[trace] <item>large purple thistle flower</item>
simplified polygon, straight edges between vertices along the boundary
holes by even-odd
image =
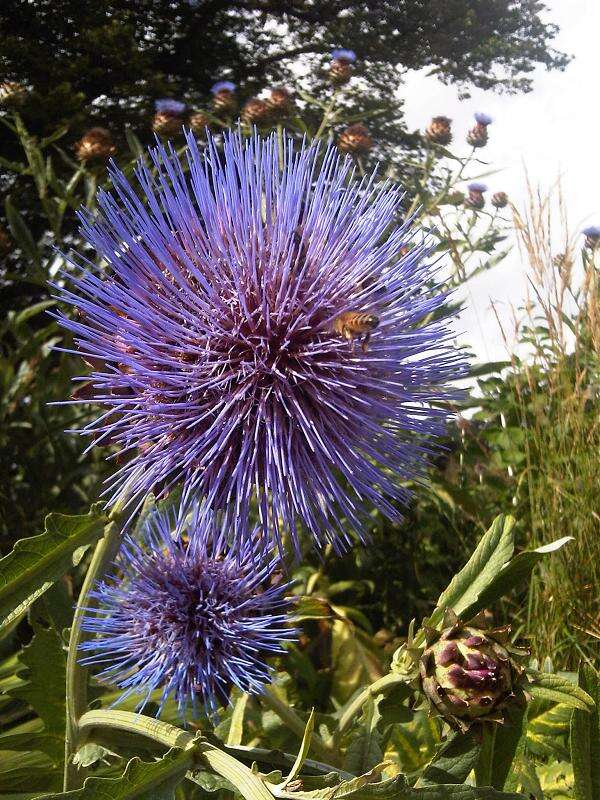
[[[124,540],[114,576],[98,584],[92,596],[100,603],[98,608],[87,612],[83,620],[83,629],[96,635],[81,645],[82,650],[90,653],[81,663],[103,665],[99,678],[124,690],[119,702],[132,694],[141,697],[138,708],[143,707],[157,689],[161,694],[161,708],[170,697],[174,699],[182,716],[202,703],[209,713],[215,711],[219,703],[226,703],[230,688],[235,685],[244,692],[259,693],[270,680],[270,670],[266,660],[268,656],[285,652],[284,644],[297,638],[288,615],[292,602],[285,594],[289,585],[278,580],[274,573],[281,569],[280,560],[254,550],[249,540],[233,552],[229,548],[226,528],[200,514],[195,505],[182,528],[174,514],[155,512],[143,523],[141,541],[128,537]]]
[[[61,320],[74,333],[78,349],[93,366],[91,394],[107,411],[85,429],[100,442],[113,442],[132,457],[109,480],[113,502],[128,494],[140,498],[153,489],[165,491],[183,479],[186,497],[204,496],[204,508],[225,510],[237,530],[256,497],[263,528],[271,531],[279,545],[285,528],[298,551],[298,521],[305,523],[317,543],[347,544],[352,529],[362,536],[366,512],[371,503],[393,520],[400,516],[392,500],[406,502],[408,494],[401,481],[421,475],[429,445],[422,439],[440,434],[448,412],[439,403],[453,396],[445,382],[461,373],[462,365],[445,320],[432,321],[445,304],[446,296],[434,284],[436,269],[427,259],[427,244],[417,242],[407,253],[408,227],[396,224],[403,192],[370,176],[353,182],[353,166],[333,149],[322,152],[313,146],[294,151],[291,141],[279,153],[276,138],[246,140],[236,133],[225,135],[222,154],[211,138],[203,155],[190,135],[186,165],[159,146],[150,151],[154,172],[141,163],[136,170],[137,187],[113,167],[114,194],[98,193],[99,216],[82,215],[83,233],[109,266],[102,271],[80,256],[86,270],[60,296],[78,309],[78,318]],[[341,325],[340,314],[359,311],[374,323],[369,349],[357,345],[352,324]]]

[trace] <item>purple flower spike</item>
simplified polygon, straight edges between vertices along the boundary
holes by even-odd
[[[217,94],[222,91],[233,92],[236,90],[236,84],[230,81],[218,81],[212,86],[210,90],[212,94]]]
[[[493,123],[493,117],[485,113],[481,112],[477,112],[473,115],[477,123],[485,127]]]
[[[199,703],[210,714],[226,702],[232,685],[248,693],[259,693],[270,678],[267,657],[285,652],[284,643],[296,639],[296,632],[289,624],[288,612],[293,600],[284,596],[290,584],[271,580],[281,565],[277,558],[262,556],[247,543],[232,552],[226,544],[227,531],[212,520],[208,522],[195,505],[183,529],[177,528],[175,514],[155,511],[143,524],[141,541],[125,537],[114,575],[97,585],[93,595],[99,602],[98,609],[86,613],[82,627],[95,636],[82,644],[81,649],[89,654],[82,659],[82,663],[103,665],[99,678],[124,690],[119,702],[132,695],[140,698],[138,710],[144,706],[156,690],[160,693],[160,710],[168,699],[174,699],[183,718],[189,708],[195,714]],[[174,539],[176,530],[183,536]]]
[[[185,498],[203,497],[205,508],[225,512],[238,535],[255,499],[262,527],[280,547],[285,529],[299,554],[299,523],[305,524],[318,546],[331,540],[339,551],[350,544],[352,530],[362,537],[371,505],[395,521],[401,516],[392,501],[407,502],[409,495],[402,482],[419,476],[449,413],[440,403],[458,396],[446,383],[464,373],[464,363],[443,313],[447,295],[433,287],[438,268],[428,261],[428,244],[410,241],[408,226],[396,224],[403,191],[371,176],[353,182],[353,165],[334,150],[285,145],[280,171],[277,137],[244,139],[237,133],[225,134],[222,153],[210,136],[203,154],[189,134],[186,173],[176,155],[159,146],[150,151],[153,170],[140,162],[135,186],[113,166],[114,193],[99,192],[97,216],[82,212],[83,234],[109,266],[99,271],[81,255],[78,262],[86,268],[60,296],[79,311],[76,320],[62,316],[62,324],[74,333],[78,352],[92,364],[92,398],[107,410],[83,431],[119,446],[122,465],[108,481],[112,503],[125,496],[141,499],[151,491],[164,493],[183,480]]]
[[[331,54],[331,57],[335,60],[344,61],[350,63],[354,63],[357,57],[355,51],[348,49],[334,49]]]
[[[187,107],[185,103],[174,99],[164,98],[155,101],[155,108],[156,112],[176,116],[180,116],[185,112]]]

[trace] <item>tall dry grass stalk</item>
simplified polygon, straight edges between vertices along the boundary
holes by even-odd
[[[516,324],[517,339],[525,354],[512,356],[517,413],[525,433],[526,483],[528,492],[530,545],[538,546],[563,536],[572,536],[575,540],[559,554],[545,561],[530,588],[528,629],[535,631],[538,656],[551,655],[556,663],[573,668],[581,659],[597,661],[600,643],[600,277],[600,252],[577,248],[569,229],[566,209],[560,183],[544,196],[528,183],[528,205],[522,214],[514,208],[514,224],[523,263],[528,266],[529,294],[525,310]]]

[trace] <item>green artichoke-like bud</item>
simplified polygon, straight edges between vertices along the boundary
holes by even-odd
[[[524,671],[507,647],[510,628],[485,629],[483,619],[479,617],[465,625],[454,617],[442,632],[430,632],[428,645],[423,652],[419,666],[421,687],[433,710],[452,727],[463,732],[476,722],[490,721],[503,722],[504,712],[510,705],[524,700],[523,684]]]

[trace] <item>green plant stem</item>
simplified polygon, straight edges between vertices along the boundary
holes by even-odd
[[[73,764],[73,757],[79,738],[78,721],[87,708],[87,686],[88,670],[78,662],[78,652],[85,636],[81,623],[86,609],[93,605],[91,594],[94,583],[104,572],[116,554],[120,541],[120,526],[119,522],[120,508],[116,507],[111,514],[102,539],[97,543],[81,589],[73,619],[68,647],[66,673],[66,722],[63,790],[67,791],[73,787],[77,777],[77,769]]]
[[[319,126],[312,140],[318,140],[326,129],[337,100],[338,92],[337,90],[334,90],[330,101],[327,107],[324,112],[323,117]]]
[[[379,694],[386,694],[401,684],[406,684],[407,680],[405,676],[395,673],[388,673],[363,690],[359,695],[350,702],[341,714],[338,726],[339,733],[343,734],[350,726],[355,717],[360,713],[364,704],[371,698]]]
[[[260,697],[263,702],[280,717],[280,718],[301,740],[304,735],[306,724],[289,705],[280,699],[272,687],[266,686]],[[338,754],[336,748],[326,743],[317,734],[313,733],[311,737],[311,747],[313,751],[323,761],[336,763],[338,760]]]

